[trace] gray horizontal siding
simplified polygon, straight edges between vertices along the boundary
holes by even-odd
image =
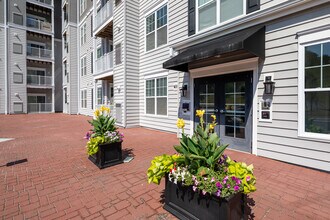
[[[273,122],[258,122],[257,136],[258,142],[258,155],[264,156],[293,163],[325,170],[330,170],[330,140],[320,140],[298,137],[298,45],[297,32],[307,30],[330,23],[330,14],[329,16],[330,5],[328,4],[298,14],[271,22],[266,28],[266,55],[258,87],[258,96],[260,100],[263,96],[263,74],[268,73],[273,73],[276,83],[273,98]]]

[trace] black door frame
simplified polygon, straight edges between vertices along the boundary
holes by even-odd
[[[254,71],[253,70],[249,71],[245,71],[228,74],[224,74],[213,76],[208,76],[200,78],[193,78],[194,88],[194,97],[193,95],[194,103],[194,112],[200,108],[199,103],[199,84],[215,83],[215,107],[214,107],[218,125],[216,128],[216,132],[220,133],[220,125],[224,130],[225,118],[224,113],[220,113],[220,111],[226,109],[224,108],[225,102],[225,87],[224,89],[225,82],[236,81],[241,80],[245,80],[246,84],[246,94],[247,92],[245,103],[246,128],[245,134],[249,136],[244,139],[246,140],[244,145],[248,145],[243,149],[239,147],[235,146],[235,139],[238,144],[243,144],[243,140],[238,138],[220,137],[225,140],[227,139],[230,145],[229,148],[230,148],[246,152],[252,153],[253,129],[253,85],[253,79]],[[194,127],[196,126],[200,119],[194,114]]]

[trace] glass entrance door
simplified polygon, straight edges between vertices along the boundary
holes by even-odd
[[[219,135],[223,143],[229,144],[229,148],[236,149],[242,151],[251,152],[252,140],[252,113],[251,109],[252,103],[252,72],[245,72],[243,73],[196,79],[195,82],[195,110],[200,109],[205,111],[204,119],[208,124],[212,120],[210,116],[213,114],[217,116],[217,125],[215,130]],[[198,118],[196,117],[194,122],[198,123]]]

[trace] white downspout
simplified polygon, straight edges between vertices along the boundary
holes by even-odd
[[[7,57],[8,53],[8,35],[7,31],[8,33],[7,27],[8,29],[7,18],[7,0],[5,0],[4,3],[4,21],[5,39],[5,55],[4,59],[5,65],[5,114],[8,114],[8,61]]]
[[[124,49],[125,47],[124,54],[124,89],[123,87],[124,95],[124,123],[123,125],[125,129],[127,125],[127,102],[126,98],[127,92],[127,84],[126,80],[127,68],[127,55],[126,57],[127,49],[127,45],[126,26],[127,18],[126,20],[127,1],[124,1],[124,29],[123,27],[124,33]]]
[[[52,34],[53,32],[52,39],[52,55],[54,63],[53,61],[52,66],[52,97],[52,112],[55,113],[55,35],[54,28],[55,24],[54,19],[54,15],[55,11],[54,6],[53,4],[52,15]]]

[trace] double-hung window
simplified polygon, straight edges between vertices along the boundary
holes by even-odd
[[[81,14],[86,10],[87,6],[87,0],[80,0],[80,14]]]
[[[241,15],[245,14],[245,10],[244,10],[246,2],[245,0],[196,0],[197,14],[197,22],[198,30],[200,31],[204,29],[208,28],[217,24],[225,22]]]
[[[102,91],[102,86],[98,86],[100,87],[97,87],[97,105],[101,105],[102,103],[102,94],[103,96]]]
[[[164,77],[163,78],[151,79],[146,80],[146,114],[163,115],[167,115],[167,79],[168,78]]]
[[[329,35],[326,38],[325,34],[326,39],[318,41],[313,40],[309,43],[300,41],[299,50],[299,80],[300,84],[299,97],[299,134],[304,136],[330,139],[330,40]],[[312,34],[310,36],[320,37],[324,32]],[[308,37],[302,37],[302,39],[308,39]],[[330,34],[329,30],[326,34]]]
[[[86,57],[87,56],[83,56],[81,59],[81,64],[80,62],[81,70],[81,76],[85,76],[87,73]]]
[[[87,89],[83,89],[82,91],[81,89],[81,108],[87,108]]]
[[[167,25],[168,17],[167,19],[168,14],[167,5],[165,5],[160,8],[148,16],[146,18],[146,51],[149,51],[156,48],[161,46],[167,44]]]
[[[86,23],[84,23],[81,27],[80,31],[81,45],[85,44],[86,42]]]

